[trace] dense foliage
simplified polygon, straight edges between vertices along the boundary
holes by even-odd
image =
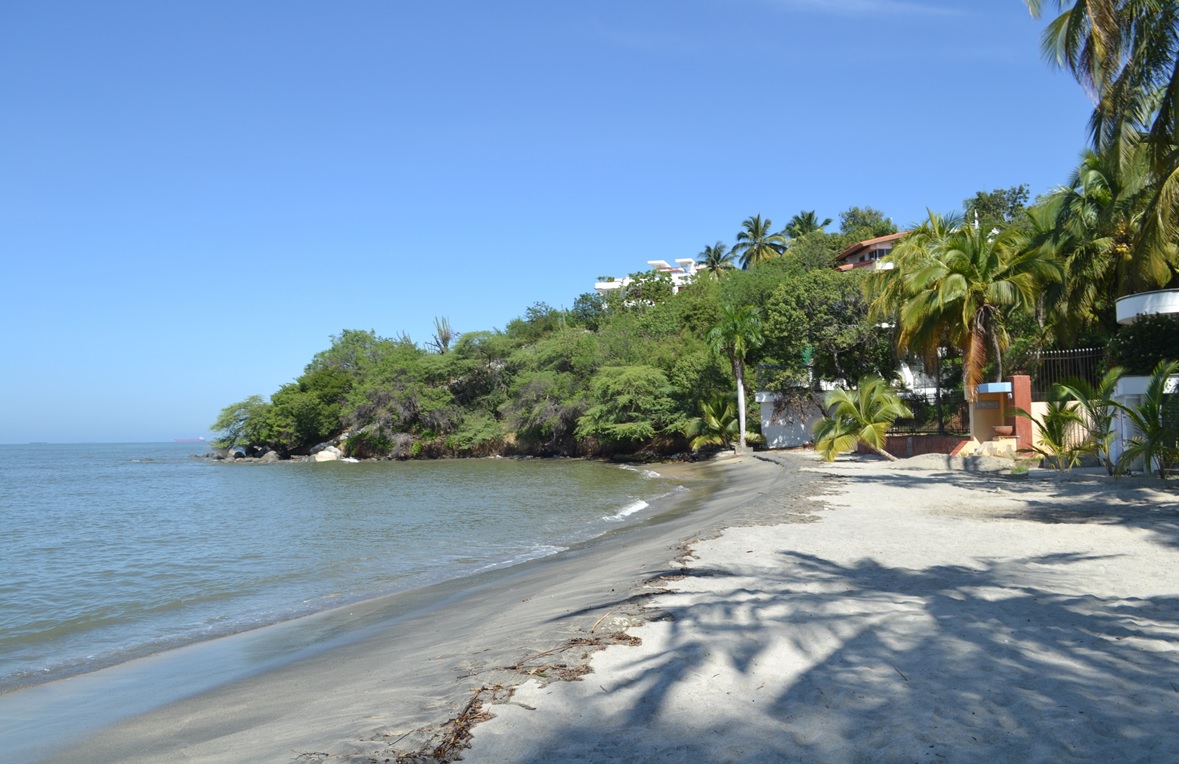
[[[341,437],[345,452],[356,457],[403,458],[498,454],[567,455],[685,451],[695,443],[728,443],[731,428],[721,400],[744,401],[731,409],[735,419],[747,418],[753,437],[759,420],[746,367],[790,369],[789,384],[816,388],[821,379],[857,378],[867,371],[892,375],[895,369],[889,334],[870,320],[859,274],[837,273],[831,266],[850,235],[823,231],[824,220],[803,213],[790,221],[797,238],[772,233],[773,244],[750,269],[704,268],[677,294],[667,273],[633,273],[628,283],[602,297],[594,292],[575,297],[569,310],[536,303],[501,330],[453,332],[445,319],[435,320],[436,334],[424,348],[403,337],[384,338],[371,331],[345,330],[308,364],[302,375],[264,400],[256,395],[226,408],[213,427],[221,434],[216,445],[296,455]],[[858,234],[891,226],[876,210],[853,209]],[[725,248],[720,242],[705,249],[704,258],[724,262]],[[754,216],[755,228],[765,228],[769,220]]]

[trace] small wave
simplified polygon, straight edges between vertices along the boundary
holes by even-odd
[[[603,519],[611,521],[621,521],[627,517],[645,509],[650,506],[648,502],[641,500],[637,500],[627,505],[621,510],[613,516],[609,516]]]
[[[562,552],[567,551],[568,547],[546,545],[537,547],[531,550],[518,554],[511,558],[486,565],[477,569],[476,572],[482,572],[511,566],[537,559],[554,555]]]
[[[634,472],[638,472],[642,477],[650,479],[651,478],[659,478],[663,476],[654,470],[644,469],[628,464],[621,464],[617,466],[621,469]]]

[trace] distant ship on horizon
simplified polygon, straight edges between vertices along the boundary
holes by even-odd
[[[180,443],[198,443],[205,442],[205,438],[201,437],[197,437],[193,438],[175,438],[173,442]]]

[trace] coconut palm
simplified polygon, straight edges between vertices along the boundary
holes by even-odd
[[[990,352],[995,365],[997,381],[1002,379],[1002,352],[1007,347],[1006,316],[1015,309],[1034,310],[1038,290],[1043,284],[1061,279],[1059,265],[1039,250],[1023,248],[1021,235],[1013,229],[1005,229],[992,236],[967,226],[957,228],[934,247],[931,256],[910,275],[904,276],[909,295],[900,309],[900,346],[906,347],[921,339],[944,336],[962,350],[964,380],[969,392],[979,384]]]
[[[810,211],[803,211],[793,216],[783,232],[792,239],[796,239],[816,231],[820,231],[832,222],[832,218],[826,218],[820,223],[814,210]]]
[[[730,395],[714,394],[707,400],[701,400],[698,404],[701,415],[688,421],[684,429],[684,435],[690,439],[690,446],[694,451],[709,445],[728,447],[739,433],[740,424],[734,400]]]
[[[913,416],[910,410],[881,377],[865,376],[860,380],[856,389],[851,391],[839,388],[830,391],[825,398],[828,415],[814,425],[815,449],[827,461],[832,461],[839,453],[850,450],[860,443],[891,461],[898,459],[886,450],[887,432],[896,418]]]
[[[787,238],[780,233],[771,233],[772,225],[770,218],[762,219],[760,214],[747,218],[742,224],[743,230],[737,234],[737,241],[732,250],[732,254],[740,254],[740,264],[742,269],[748,269],[768,260],[781,256],[787,247]]]
[[[1136,230],[1133,252],[1138,290],[1167,284],[1179,268],[1179,257],[1171,246],[1179,232],[1179,4],[1171,0],[1057,0],[1056,7],[1062,11],[1044,30],[1041,46],[1046,57],[1059,67],[1069,69],[1096,104],[1090,122],[1092,145],[1098,151],[1122,154],[1142,141],[1147,147],[1151,172],[1155,178],[1141,227]],[[1039,17],[1045,4],[1042,0],[1026,0],[1034,17]]]
[[[715,245],[707,246],[697,255],[697,265],[709,274],[709,279],[718,280],[728,271],[734,269],[735,254],[729,250],[723,242],[718,241]]]
[[[892,268],[879,268],[870,272],[864,283],[865,294],[871,300],[870,317],[877,321],[897,327],[896,333],[898,354],[902,356],[912,353],[921,358],[926,368],[934,370],[939,433],[945,432],[942,404],[942,349],[951,344],[945,326],[938,322],[936,315],[923,315],[921,324],[901,328],[897,326],[903,305],[919,291],[914,275],[922,273],[944,246],[950,235],[963,225],[963,216],[957,212],[939,214],[927,209],[927,218],[920,223],[911,225],[907,235],[899,239],[885,261]]]
[[[1052,306],[1069,327],[1099,326],[1111,334],[1116,328],[1115,299],[1166,280],[1167,258],[1174,245],[1151,249],[1145,253],[1135,245],[1153,192],[1146,149],[1140,144],[1125,151],[1085,152],[1078,167],[1066,186],[1057,189],[1047,200],[1047,205],[1055,211],[1055,225],[1051,242],[1064,268],[1065,277],[1059,295]]]
[[[1179,374],[1179,361],[1162,360],[1154,369],[1141,403],[1135,406],[1120,406],[1136,431],[1126,444],[1119,460],[1119,466],[1125,469],[1141,459],[1147,472],[1157,468],[1159,477],[1166,480],[1168,470],[1179,464],[1179,395],[1171,388],[1171,378]]]
[[[739,426],[739,447],[746,448],[746,408],[744,378],[747,357],[749,352],[761,346],[765,342],[759,310],[748,306],[737,308],[725,305],[721,307],[720,320],[708,333],[707,340],[709,344],[717,354],[726,356],[730,362],[736,382]]]
[[[897,241],[892,250],[883,262],[892,266],[871,271],[864,283],[866,295],[871,301],[871,316],[877,321],[895,323],[904,304],[920,290],[914,280],[915,274],[921,273],[943,248],[948,237],[962,225],[963,219],[960,213],[939,214],[927,209],[927,220],[910,227],[909,233]],[[915,349],[928,359],[938,346],[937,338],[923,335],[915,330],[904,337],[906,344],[898,347],[900,353]],[[911,348],[910,341],[917,346]]]

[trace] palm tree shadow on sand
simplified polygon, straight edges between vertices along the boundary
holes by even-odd
[[[658,754],[686,760],[918,761],[1179,760],[1179,742],[1172,732],[1179,712],[1179,598],[1125,599],[1066,595],[1035,583],[1090,557],[1066,553],[1012,560],[980,561],[980,567],[941,566],[915,571],[866,560],[850,565],[783,549],[779,574],[759,572],[757,589],[732,574],[734,585],[700,604],[672,594],[661,606],[671,619],[669,647],[657,655],[630,661],[607,677],[586,679],[626,702],[621,713],[564,724],[525,746],[523,761],[577,760],[581,742],[593,740],[594,751],[580,750],[588,758],[652,754],[651,740],[659,739]],[[718,704],[692,694],[722,675],[730,694]]]

